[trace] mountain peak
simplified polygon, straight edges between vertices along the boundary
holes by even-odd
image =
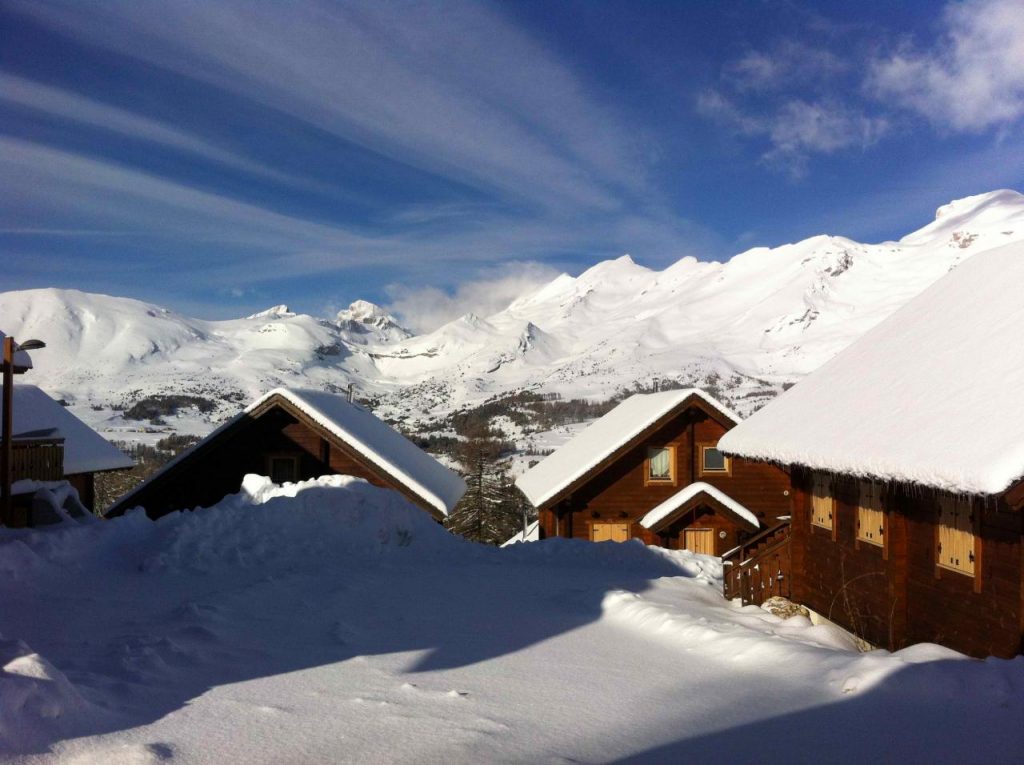
[[[248,319],[286,318],[295,316],[296,314],[290,311],[286,304],[280,304],[252,314],[246,317]]]
[[[955,200],[941,206],[936,210],[935,219],[937,221],[955,216],[969,215],[991,205],[1006,204],[1018,206],[1024,206],[1024,195],[1014,190],[1008,189],[1001,189],[990,192],[970,196]]]
[[[349,306],[336,314],[335,323],[345,333],[349,341],[364,344],[368,342],[383,343],[390,343],[408,338],[412,334],[403,327],[382,307],[369,301],[355,300]]]
[[[391,318],[385,309],[378,305],[369,301],[359,299],[352,302],[347,309],[338,312],[337,317],[338,321],[351,320],[366,322],[383,318]]]

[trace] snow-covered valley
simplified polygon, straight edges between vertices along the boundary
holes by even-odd
[[[939,209],[935,221],[897,241],[866,245],[842,237],[821,236],[771,249],[756,247],[723,263],[684,258],[661,272],[645,268],[626,256],[597,264],[577,277],[563,275],[486,318],[469,314],[426,334],[413,336],[381,308],[360,300],[331,319],[293,314],[284,305],[231,321],[204,321],[135,300],[49,288],[0,294],[2,329],[20,338],[39,337],[49,346],[35,355],[32,381],[70,404],[74,413],[112,439],[145,440],[144,430],[204,434],[247,401],[278,385],[344,390],[352,384],[379,414],[413,431],[454,411],[516,390],[605,400],[617,393],[662,382],[707,387],[742,414],[750,413],[788,384],[812,371],[965,258],[990,247],[1024,239],[1024,196],[1014,191],[997,191],[953,202]],[[194,396],[160,425],[125,417],[125,410],[148,396]]]
[[[4,530],[0,538],[0,634],[0,759],[9,762],[117,763],[454,762],[892,762],[1007,763],[1017,761],[1024,739],[1024,659],[976,661],[933,645],[860,654],[843,633],[798,616],[785,620],[752,606],[741,608],[722,600],[717,559],[629,544],[593,544],[559,539],[495,550],[453,537],[395,494],[340,476],[280,490],[262,479],[247,479],[245,492],[213,509],[148,521],[144,515],[37,530]]]

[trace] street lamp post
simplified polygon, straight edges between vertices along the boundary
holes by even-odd
[[[15,372],[15,352],[42,349],[46,344],[38,340],[30,340],[20,344],[16,343],[12,337],[4,336],[3,345],[2,378],[3,382],[2,401],[3,422],[2,431],[2,445],[0,445],[0,505],[2,524],[8,523],[11,517],[12,505],[12,488],[11,473],[13,430],[13,376]]]

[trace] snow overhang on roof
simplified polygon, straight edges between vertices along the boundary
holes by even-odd
[[[36,386],[32,385],[16,384],[13,393],[13,431],[26,438],[35,433],[54,432],[64,439],[64,460],[63,471],[65,475],[71,475],[132,468],[134,461],[102,436],[72,414],[69,410]],[[0,423],[3,415],[0,411]]]
[[[26,351],[20,350],[15,350],[13,357],[14,373],[22,373],[33,368],[31,357]],[[2,349],[2,344],[6,337],[5,333],[0,330],[0,349]]]
[[[741,421],[740,416],[702,390],[692,388],[631,396],[517,479],[516,484],[536,507],[540,507],[581,479],[601,463],[629,444],[675,410],[692,401],[698,401],[733,425]]]
[[[654,508],[641,518],[640,523],[646,529],[656,529],[663,521],[688,502],[702,495],[709,497],[755,528],[761,528],[756,514],[714,486],[703,482],[696,482],[689,485]]]
[[[351,447],[367,460],[394,477],[444,516],[449,514],[466,491],[466,485],[462,478],[363,407],[347,401],[345,397],[321,391],[277,387],[247,407],[246,413],[256,410],[275,396],[280,396]]]
[[[887,481],[911,483],[957,493],[998,495],[1024,478],[1024,350],[1021,339],[1024,322],[1024,244],[1016,243],[975,254],[811,375],[726,434],[718,444],[724,452],[738,456]]]

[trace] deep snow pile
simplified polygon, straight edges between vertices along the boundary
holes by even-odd
[[[341,476],[281,487],[249,476],[241,492],[210,509],[152,520],[136,512],[115,521],[0,533],[0,756],[7,761],[135,763],[426,762],[704,761],[726,758],[760,762],[847,761],[1011,762],[1024,744],[1024,660],[975,662],[935,646],[862,654],[837,630],[726,603],[720,596],[720,565],[711,558],[623,544],[551,540],[494,550],[456,539],[396,494]]]

